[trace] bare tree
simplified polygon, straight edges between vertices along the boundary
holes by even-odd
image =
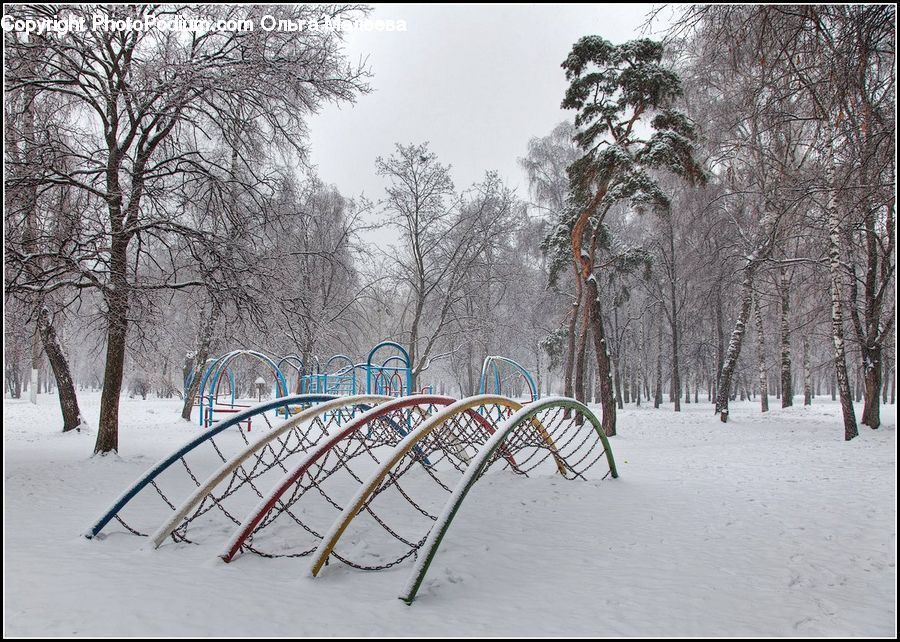
[[[379,157],[376,161],[376,172],[389,180],[383,207],[388,216],[387,222],[400,232],[401,248],[394,261],[406,299],[399,319],[406,335],[405,341],[412,363],[412,385],[417,389],[419,376],[437,355],[435,351],[451,328],[452,310],[463,290],[466,274],[473,258],[480,255],[491,243],[491,237],[484,233],[484,215],[491,199],[482,199],[468,205],[456,195],[448,167],[440,164],[435,154],[424,144],[396,145],[395,153],[387,158]]]
[[[44,290],[63,288],[97,288],[103,293],[106,322],[106,363],[96,453],[118,450],[118,405],[123,373],[132,296],[143,289],[173,289],[202,286],[199,280],[181,281],[176,274],[163,275],[151,283],[142,282],[133,265],[143,239],[158,234],[197,235],[167,202],[160,187],[174,178],[188,181],[191,173],[207,174],[217,166],[198,144],[203,122],[243,119],[259,124],[258,136],[297,147],[305,132],[304,117],[326,101],[349,100],[365,88],[365,69],[346,67],[334,43],[340,32],[319,31],[300,34],[280,31],[213,31],[191,34],[160,30],[90,30],[36,44],[18,39],[7,45],[8,58],[38,59],[47,73],[30,74],[13,67],[6,83],[10,91],[33,87],[67,97],[79,113],[77,145],[65,150],[65,156],[78,162],[69,172],[55,164],[48,180],[88,192],[105,206],[92,237],[71,262],[72,269],[37,285]],[[137,18],[153,14],[185,17],[201,14],[221,19],[246,19],[262,9],[233,6],[144,6],[69,7],[66,11],[91,20],[89,13],[101,13],[112,19]],[[356,13],[356,7],[340,6],[266,7],[279,18],[321,21],[323,17]],[[57,11],[52,7],[29,7],[22,12],[48,15]],[[84,254],[95,255],[94,268],[88,268]]]

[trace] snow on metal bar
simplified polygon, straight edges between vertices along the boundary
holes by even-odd
[[[441,451],[447,456],[452,456],[452,448],[447,446],[447,438],[463,435],[469,440],[478,440],[477,433],[471,430],[471,418],[476,415],[478,424],[488,421],[473,410],[495,405],[515,411],[523,406],[518,401],[495,395],[477,395],[459,401],[435,413],[398,443],[388,458],[381,462],[367,480],[359,489],[323,537],[315,552],[311,567],[311,573],[314,577],[321,569],[352,520],[364,510],[368,510],[374,497],[385,493],[388,488],[395,485],[398,477],[410,469],[410,464],[398,466],[417,447],[426,454]],[[404,557],[408,557],[416,551],[423,541],[406,540],[410,549]],[[465,461],[453,461],[454,468],[461,472],[467,465]],[[478,444],[486,442],[490,432],[481,431],[482,437]]]
[[[92,538],[99,534],[108,523],[119,515],[123,508],[145,489],[151,487],[159,493],[166,504],[170,505],[172,510],[171,502],[165,497],[156,485],[155,480],[175,463],[181,461],[193,478],[193,474],[184,462],[184,457],[201,445],[211,442],[218,452],[218,448],[212,440],[216,436],[233,427],[240,429],[241,422],[255,416],[288,404],[297,404],[302,405],[315,404],[334,399],[334,395],[289,395],[259,404],[239,413],[208,428],[153,466],[131,485],[114,501],[109,509],[86,530],[85,537]],[[131,533],[144,534],[122,523]]]
[[[529,437],[536,418],[542,415],[538,423],[550,432],[554,446],[553,458],[564,463],[566,478],[583,478],[583,473],[605,455],[609,468],[607,475],[618,477],[612,452],[599,419],[584,405],[572,399],[557,397],[534,402],[519,410],[500,425],[495,433],[482,447],[466,471],[426,538],[400,599],[409,604],[414,600],[440,544],[466,496],[479,478],[496,459],[496,453],[505,442],[514,441],[511,445],[514,451],[543,446],[549,442],[541,435],[540,441]],[[568,408],[574,410],[588,419],[597,440],[589,445],[591,431],[585,431],[573,420],[560,415],[560,411]],[[580,432],[588,432],[587,438],[578,441]],[[596,453],[596,441],[602,444],[602,452]],[[555,415],[548,417],[546,412],[557,410]]]
[[[221,502],[234,494],[241,484],[257,478],[276,466],[282,467],[287,457],[297,451],[292,449],[275,451],[269,446],[277,439],[311,420],[319,420],[324,414],[327,418],[320,428],[322,434],[305,445],[303,452],[316,445],[342,416],[338,411],[348,408],[368,410],[371,406],[393,399],[382,395],[358,395],[350,397],[341,397],[315,405],[291,417],[237,453],[205,480],[151,536],[155,547],[159,547],[167,537],[177,529],[186,531],[189,523],[204,513],[216,503],[222,509]],[[231,479],[226,490],[218,498],[212,495],[215,488],[230,475]],[[246,470],[247,462],[255,459],[252,469]],[[264,463],[262,457],[268,452],[270,460]]]

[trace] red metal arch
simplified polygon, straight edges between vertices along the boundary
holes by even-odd
[[[319,460],[330,450],[352,434],[363,429],[373,421],[402,408],[426,405],[436,405],[447,406],[457,402],[454,398],[437,395],[410,395],[382,404],[351,421],[339,432],[328,439],[317,444],[315,448],[307,453],[303,460],[286,476],[254,510],[252,514],[241,521],[242,525],[229,542],[220,556],[225,562],[229,562],[237,555],[245,541],[249,538],[259,524],[285,493]],[[488,435],[493,435],[495,430],[490,421],[474,410],[469,410],[468,414],[483,428]],[[517,463],[507,451],[503,455],[514,468]]]

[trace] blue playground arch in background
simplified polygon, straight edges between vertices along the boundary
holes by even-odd
[[[398,343],[391,341],[383,341],[377,345],[369,352],[365,366],[367,394],[383,394],[393,396],[402,396],[412,393],[411,361],[408,352]],[[400,353],[399,355],[391,355],[379,365],[373,362],[373,358],[377,353],[386,348],[392,348]],[[393,366],[387,365],[396,361],[403,365]]]
[[[200,425],[210,426],[213,422],[213,415],[222,373],[226,371],[230,362],[241,356],[250,356],[266,365],[271,369],[275,382],[275,398],[288,396],[289,390],[284,374],[275,362],[269,357],[259,352],[251,350],[234,350],[216,360],[208,367],[200,386],[200,412],[199,421]],[[232,408],[234,405],[234,384],[232,378]],[[285,412],[289,415],[289,410],[285,406]],[[203,406],[206,400],[206,407]]]
[[[479,394],[485,394],[488,392],[487,387],[488,374],[490,369],[493,376],[495,389],[491,392],[498,395],[503,394],[502,389],[502,380],[498,363],[502,364],[506,364],[510,366],[521,375],[529,387],[531,395],[531,400],[534,401],[539,398],[539,391],[535,382],[529,371],[517,362],[511,359],[497,355],[492,355],[485,358],[481,372],[479,387]]]
[[[234,350],[220,357],[208,359],[205,363],[198,393],[200,413],[199,422],[201,426],[212,426],[215,412],[236,412],[236,377],[230,365],[237,357],[248,356],[270,368],[274,381],[274,394],[276,398],[292,394],[287,375],[288,367],[297,373],[296,394],[340,395],[369,394],[380,394],[399,397],[412,393],[412,366],[408,351],[396,341],[382,341],[370,350],[364,363],[355,363],[353,359],[345,354],[335,354],[326,361],[323,369],[318,358],[312,355],[308,368],[303,358],[295,353],[282,356],[277,362],[263,353],[253,350]],[[225,408],[215,408],[224,373],[228,377],[230,388],[230,402],[223,401]],[[276,410],[277,415],[290,415],[290,409],[284,405]],[[185,390],[197,374],[193,371],[185,381]]]

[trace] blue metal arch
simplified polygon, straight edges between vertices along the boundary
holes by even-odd
[[[402,366],[393,366],[393,368],[398,369],[402,369],[409,368],[408,360],[404,360],[403,356],[395,355],[390,357],[383,362],[380,367],[383,368],[389,368],[389,364],[394,361],[399,361],[406,365]]]
[[[239,424],[243,421],[261,413],[292,403],[303,403],[314,404],[335,399],[334,395],[290,395],[285,397],[264,402],[217,423],[193,438],[176,451],[158,463],[144,474],[115,501],[112,507],[91,526],[85,534],[88,539],[97,535],[105,526],[132,499],[142,490],[153,482],[160,474],[195,448],[226,429]]]
[[[367,365],[372,365],[372,358],[376,352],[385,347],[392,347],[398,350],[402,355],[408,367],[411,367],[411,363],[409,354],[405,348],[396,342],[390,341],[383,341],[372,348],[367,357]]]
[[[236,350],[220,358],[219,362],[215,369],[212,381],[210,383],[210,392],[214,394],[223,370],[229,362],[240,356],[245,355],[252,356],[261,361],[272,369],[273,374],[276,379],[276,384],[279,384],[277,392],[279,396],[285,396],[289,393],[286,379],[282,371],[271,358],[262,353],[251,350]]]
[[[206,396],[206,388],[209,377],[211,376],[215,367],[219,360],[218,358],[210,358],[204,363],[205,369],[200,384],[198,392],[199,402],[199,425],[203,426],[205,422],[204,411],[204,400]],[[230,367],[226,367],[226,371],[228,375],[231,389],[231,404],[234,405],[236,384],[234,373]],[[214,401],[214,397],[210,402],[210,409]]]
[[[206,387],[201,382],[201,395],[206,394],[208,399],[207,417],[204,417],[202,395],[200,407],[200,419],[201,425],[212,425],[212,410],[216,392],[221,374],[231,361],[240,356],[247,355],[255,358],[271,368],[276,381],[275,397],[283,397],[289,395],[289,389],[284,374],[271,358],[257,351],[251,350],[234,350],[219,358],[211,367],[212,377]]]
[[[488,367],[492,369],[494,376],[496,394],[502,394],[500,372],[497,362],[502,362],[510,365],[514,368],[522,375],[529,387],[531,392],[532,401],[539,399],[539,391],[535,382],[530,372],[517,362],[511,359],[497,355],[492,355],[486,357],[483,363],[480,379],[479,388],[479,394],[486,394]]]
[[[406,394],[412,394],[412,377],[411,360],[409,354],[405,348],[398,343],[391,341],[383,341],[372,348],[368,355],[365,366],[366,374],[366,390],[368,394],[372,394],[373,386],[373,371],[394,370],[398,372],[405,371],[406,379]],[[380,350],[388,347],[393,348],[401,353],[401,356],[395,355],[390,357],[380,366],[373,364],[373,357]],[[402,367],[387,367],[386,364],[395,359],[400,361],[405,365]]]
[[[199,392],[202,398],[203,385],[204,385],[212,364],[216,362],[217,358],[209,358],[202,365],[201,385]],[[184,389],[186,392],[193,382],[198,372],[198,369],[192,369],[188,374],[184,381]],[[232,402],[235,382],[234,374],[232,369],[229,367],[227,371],[232,389]]]
[[[347,366],[338,370],[338,374],[348,367],[351,368],[355,366],[354,361],[348,356],[344,354],[335,354],[326,361],[325,368],[326,372],[328,372],[333,362],[337,360],[341,359],[347,362]]]
[[[324,392],[335,394],[357,394],[358,384],[355,371],[356,364],[350,357],[344,354],[335,354],[327,360],[324,367],[325,373],[320,376],[320,384]],[[333,372],[331,370],[332,365],[341,361],[347,364]]]

